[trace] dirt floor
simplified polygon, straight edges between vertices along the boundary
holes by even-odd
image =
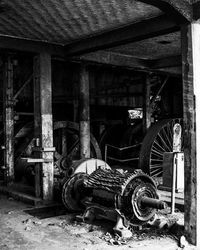
[[[144,229],[140,232],[132,230],[132,237],[129,239],[124,239],[114,235],[112,230],[113,224],[110,222],[97,222],[94,224],[88,224],[81,222],[76,222],[74,214],[66,214],[54,217],[46,218],[41,219],[41,215],[33,216],[23,210],[31,209],[34,207],[12,200],[14,199],[1,195],[0,196],[0,250],[5,250],[9,249],[18,250],[30,250],[34,249],[43,250],[100,250],[108,250],[112,249],[121,250],[133,249],[142,250],[176,250],[180,249],[180,237],[182,233],[180,230],[175,227],[170,229],[159,230],[153,227]],[[195,249],[195,248],[185,243],[181,246],[185,249]],[[178,215],[179,219],[181,219],[183,215]]]

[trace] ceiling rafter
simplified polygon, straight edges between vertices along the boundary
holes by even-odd
[[[88,62],[89,63],[93,63],[104,64],[118,67],[135,68],[141,68],[141,69],[149,67],[145,59],[142,59],[136,58],[132,56],[123,55],[118,53],[106,51],[98,51],[96,52],[80,56],[74,57],[73,56],[73,60],[84,61]]]
[[[151,60],[147,59],[143,59],[137,58],[133,56],[129,56],[121,54],[115,52],[105,51],[99,51],[97,52],[88,54],[80,56],[76,56],[72,58],[72,61],[84,61],[88,63],[94,63],[119,67],[131,68],[140,69],[147,69],[151,70],[162,69],[181,66],[181,55],[177,55],[156,59]]]
[[[143,40],[157,36],[166,34],[174,32],[180,30],[180,26],[178,25],[166,15],[163,15],[142,21],[137,23],[133,23],[123,27],[107,32],[83,39],[72,43],[65,46],[65,55],[67,56],[80,55],[86,53],[92,52],[105,49],[138,41]]]
[[[179,55],[174,55],[176,56],[171,56],[159,59],[149,60],[149,62],[148,62],[151,69],[158,69],[163,68],[174,67],[181,66],[182,64],[181,56]]]
[[[5,36],[4,35],[0,35],[0,49],[12,51],[17,51],[35,53],[39,53],[45,51],[51,54],[52,55],[63,57],[64,53],[63,46],[58,45],[56,44],[52,44],[40,41],[33,41],[31,40],[18,38]]]

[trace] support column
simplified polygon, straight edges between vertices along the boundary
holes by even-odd
[[[188,241],[193,244],[200,246],[200,24],[195,22],[188,25],[183,26],[181,30],[182,46],[182,61],[183,83],[183,115],[184,121],[183,134],[184,138],[185,170],[185,230]]]
[[[52,93],[51,70],[51,56],[46,53],[42,53],[34,57],[34,120],[35,130],[36,146],[39,146],[41,150],[39,156],[45,161],[40,164],[36,164],[36,180],[35,178],[36,186],[36,196],[42,194],[43,200],[48,201],[53,200],[54,171],[53,152],[53,132],[52,109]]]
[[[11,184],[14,180],[14,112],[13,91],[13,64],[11,56],[7,56],[4,63],[4,69],[3,90],[3,112],[4,134],[4,144],[5,148],[4,155],[4,161],[6,172],[5,176],[5,180],[6,184]]]
[[[85,65],[81,65],[80,74],[80,86],[79,99],[79,103],[80,131],[80,157],[83,158],[90,158],[90,109],[89,90],[89,72]]]
[[[150,76],[148,73],[146,76],[146,81],[144,82],[144,86],[143,90],[144,88],[143,103],[143,131],[145,135],[147,131],[151,125],[151,111],[152,111],[150,103],[150,92],[151,88],[150,83]]]

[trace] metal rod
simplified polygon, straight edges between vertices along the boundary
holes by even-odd
[[[174,214],[175,210],[175,195],[176,181],[176,177],[177,165],[176,167],[177,163],[176,165],[177,160],[176,158],[176,154],[174,154],[173,159],[173,164],[172,169],[173,167],[172,171],[173,170],[172,182],[172,186],[171,201],[171,214]]]
[[[142,143],[139,143],[131,146],[120,148],[109,144],[105,144],[108,146],[106,147],[110,147],[118,150],[121,151],[128,149],[134,148],[138,147],[142,145]]]
[[[108,144],[106,144],[105,147],[105,162],[107,162],[107,156]]]
[[[150,102],[150,107],[151,109],[157,97],[161,92],[167,82],[169,78],[169,76],[167,76],[164,81],[163,83],[156,94],[155,93],[155,97],[154,95]]]
[[[138,161],[139,159],[139,157],[135,158],[124,159],[120,159],[112,157],[108,157],[107,155],[107,159],[114,160],[119,162],[123,162],[134,161]]]
[[[16,112],[16,115],[29,116],[34,116],[34,113],[26,112]]]
[[[165,202],[160,200],[148,197],[142,197],[141,200],[141,205],[145,207],[147,207],[159,209],[165,209],[167,205],[166,204]]]

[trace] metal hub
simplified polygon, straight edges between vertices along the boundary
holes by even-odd
[[[62,199],[63,203],[68,210],[71,211],[79,211],[83,210],[83,207],[80,201],[81,201],[81,192],[79,192],[79,188],[78,187],[83,179],[85,179],[88,175],[84,173],[78,173],[73,175],[65,182],[65,183],[62,190]]]
[[[143,183],[143,182],[136,187],[135,188],[132,195],[132,210],[133,208],[135,218],[133,218],[142,222],[146,222],[147,221],[155,214],[156,210],[153,208],[146,206],[145,207],[142,203],[142,199],[143,197],[147,197],[156,199],[158,198],[155,188],[149,183]]]

